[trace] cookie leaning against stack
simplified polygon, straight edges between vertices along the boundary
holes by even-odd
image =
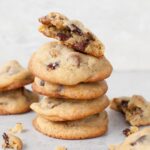
[[[79,22],[70,20],[62,14],[56,13],[51,13],[46,16],[39,19],[42,24],[39,30],[46,36],[59,40],[60,41],[50,42],[43,45],[33,54],[29,63],[29,69],[35,77],[32,87],[35,92],[45,95],[40,102],[31,104],[31,108],[39,115],[33,120],[33,125],[37,130],[46,135],[57,138],[66,139],[80,139],[91,138],[103,135],[108,130],[108,117],[105,110],[109,104],[109,99],[105,94],[108,88],[107,83],[103,80],[109,77],[112,71],[112,67],[110,63],[103,54],[104,48],[103,44],[98,39],[95,35],[94,35]]]
[[[28,112],[30,109],[30,104],[38,101],[38,97],[37,94],[33,93],[30,91],[24,88],[25,85],[32,83],[34,79],[30,72],[26,69],[23,68],[17,61],[13,60],[8,62],[4,65],[5,66],[0,67],[0,115],[2,115],[15,114]]]

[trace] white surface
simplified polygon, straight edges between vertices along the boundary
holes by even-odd
[[[39,25],[38,18],[52,11],[57,11],[61,12],[65,14],[69,17],[73,19],[79,19],[97,35],[103,42],[106,46],[106,53],[108,57],[112,62],[113,65],[116,70],[145,70],[150,70],[150,58],[149,60],[150,52],[150,16],[149,18],[150,10],[150,0],[123,0],[125,1],[117,0],[51,0],[0,0],[0,64],[10,59],[16,59],[21,60],[23,64],[27,64],[30,57],[33,51],[37,49],[40,45],[49,40],[38,32],[37,29]]]
[[[5,132],[10,128],[14,126],[17,122],[19,122],[23,123],[26,130],[24,133],[19,134],[19,135],[22,139],[25,145],[23,150],[54,150],[58,145],[60,146],[61,145],[65,146],[70,150],[108,150],[108,145],[114,143],[119,143],[123,141],[124,137],[122,133],[122,130],[129,126],[128,125],[124,120],[121,114],[112,110],[108,110],[110,123],[109,124],[109,130],[107,134],[105,136],[97,138],[85,140],[76,140],[72,141],[68,140],[59,140],[52,138],[47,137],[38,132],[33,129],[32,124],[31,122],[35,115],[35,113],[28,113],[23,115],[9,116],[0,116],[0,134],[1,136],[3,132]],[[141,94],[146,97],[144,98],[150,99],[149,88],[150,90],[150,84],[148,83],[150,75],[150,72],[115,72],[112,76],[108,81],[109,87],[108,96],[109,94],[110,98],[118,96],[129,96],[133,94]]]

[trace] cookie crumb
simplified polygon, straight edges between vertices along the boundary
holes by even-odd
[[[21,133],[23,131],[23,127],[22,123],[16,123],[15,127],[9,129],[9,132],[12,133]]]
[[[63,146],[57,146],[55,150],[67,150],[67,148]]]
[[[123,134],[126,136],[128,136],[140,130],[139,129],[139,128],[135,126],[131,126],[131,127],[124,130],[123,129]]]
[[[5,133],[2,135],[3,139],[2,147],[4,150],[8,148],[11,149],[18,150],[22,150],[23,144],[20,138],[11,134],[7,134]]]

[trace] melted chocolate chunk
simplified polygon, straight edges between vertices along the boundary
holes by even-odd
[[[124,100],[121,102],[121,107],[126,108],[128,107],[128,101]]]
[[[69,39],[71,36],[64,33],[58,33],[57,35],[61,41],[65,41]]]
[[[45,81],[41,80],[40,82],[40,86],[44,86],[45,85]]]
[[[128,129],[123,130],[123,134],[126,136],[128,136],[130,133],[130,129],[126,128]]]
[[[47,70],[52,69],[50,70],[55,70],[59,65],[59,63],[57,62],[53,63],[51,63],[47,65]]]
[[[71,47],[74,49],[78,51],[84,51],[88,44],[89,44],[89,40],[87,38],[86,40],[81,42],[76,43]]]
[[[81,36],[82,34],[83,36],[83,33],[80,28],[79,29],[76,25],[72,24],[71,26],[73,27],[72,32]]]
[[[10,148],[9,142],[9,138],[7,134],[5,132],[2,136],[5,142],[5,146],[6,148]]]
[[[136,140],[136,141],[131,143],[130,145],[134,146],[135,145],[138,143],[143,143],[146,139],[146,137],[148,136],[144,135],[142,136]]]
[[[87,32],[88,39],[91,41],[94,41],[95,39],[92,34],[93,33]]]

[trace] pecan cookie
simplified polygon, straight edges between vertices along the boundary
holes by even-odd
[[[63,139],[81,139],[92,138],[97,137],[102,135],[107,132],[108,126],[108,120],[107,113],[105,112],[103,112],[92,116],[90,116],[81,120],[72,121],[58,122],[53,122],[39,116],[38,117],[34,119],[33,124],[36,129],[42,133],[48,136]]]
[[[112,71],[112,67],[108,60],[104,57],[104,56],[99,59],[95,57],[87,55],[74,51],[72,49],[65,47],[67,46],[62,45],[58,42],[50,42],[48,43],[43,45],[39,50],[34,53],[30,61],[29,66],[30,71],[36,76],[48,82],[66,85],[74,85],[78,84],[82,82],[92,82],[96,81],[103,80],[108,77],[109,77]]]
[[[104,96],[101,97],[96,99],[80,101],[75,100],[57,99],[53,99],[49,97],[45,97],[38,103],[34,103],[30,106],[32,110],[33,110],[38,114],[47,119],[51,121],[59,121],[74,120],[81,119],[91,115],[96,114],[103,111],[109,104],[109,102],[108,97],[104,95]]]
[[[68,86],[57,84],[50,83],[40,79],[36,77],[35,78],[34,83],[32,85],[32,89],[36,92],[40,93],[40,94],[55,98],[65,98],[69,99],[84,100],[92,99],[97,98],[105,94],[108,88],[107,83],[105,81],[89,83],[81,83],[77,85],[72,86]]]
[[[12,60],[12,61],[7,62],[4,66],[0,67],[0,91],[4,91],[8,90],[15,89],[22,87],[25,85],[30,83],[33,82],[34,79],[30,72],[26,69],[21,66],[16,60]]]
[[[145,125],[149,125],[150,123],[150,102],[147,102],[142,96],[136,95],[131,96],[133,97],[124,97],[114,98],[111,103],[110,107],[115,110],[118,111],[122,111],[125,116],[126,120],[132,125],[138,126]]]
[[[109,150],[150,150],[150,128],[144,128],[146,129],[142,129],[142,130],[135,133],[127,137],[124,142],[118,145],[110,145]]]
[[[59,13],[53,12],[51,13],[50,13],[46,16],[40,18],[39,20],[42,24],[39,29],[39,31],[43,33],[45,35],[51,38],[54,38],[61,41],[61,43],[67,46],[68,47],[80,52],[85,53],[98,57],[102,56],[104,52],[104,46],[100,40],[98,40],[98,38],[86,28],[84,26],[81,22],[74,20],[69,20],[68,18],[61,14]]]
[[[0,113],[1,115],[14,114],[24,113],[30,111],[30,104],[34,102],[37,102],[38,100],[38,96],[34,93],[33,93],[30,91],[24,88],[20,88],[18,89],[7,91],[0,92]]]

